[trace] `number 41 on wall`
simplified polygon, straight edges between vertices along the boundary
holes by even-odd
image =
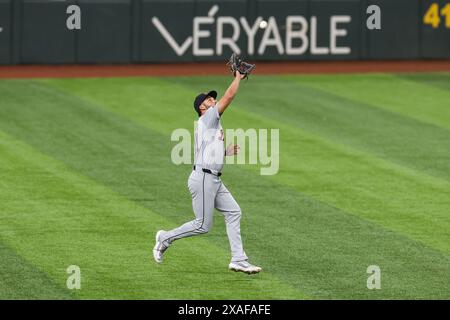
[[[450,28],[450,3],[446,4],[440,11],[440,15],[439,12],[439,5],[436,3],[432,3],[429,8],[425,14],[423,18],[423,23],[426,24],[431,25],[434,29],[438,28],[439,25],[441,21],[441,16],[445,17],[445,24],[446,28]]]

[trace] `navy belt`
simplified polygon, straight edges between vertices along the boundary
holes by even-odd
[[[223,173],[219,172],[216,174],[214,174],[211,170],[203,168],[202,169],[203,172],[218,176],[221,176],[222,174]],[[196,166],[194,164],[193,170],[196,170]]]

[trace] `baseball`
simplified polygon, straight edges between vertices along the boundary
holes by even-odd
[[[262,20],[259,25],[260,28],[263,29],[267,27],[267,22],[264,20]]]

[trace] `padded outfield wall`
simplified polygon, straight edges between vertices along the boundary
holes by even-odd
[[[233,50],[252,60],[280,61],[285,60],[340,60],[450,58],[450,0],[224,0],[220,1],[204,0],[20,0],[0,0],[0,64],[63,64],[86,63],[134,63],[159,62],[224,61]]]

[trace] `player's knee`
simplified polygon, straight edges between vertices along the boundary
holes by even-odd
[[[200,234],[205,234],[209,232],[211,228],[211,225],[203,223],[205,222],[203,221],[196,220],[194,223],[196,228],[196,232]]]
[[[233,222],[240,221],[242,214],[240,208],[236,208],[238,209],[230,210],[226,215],[226,221],[230,223],[231,222]]]
[[[202,233],[208,233],[212,228],[212,223],[204,223],[201,229],[202,231]]]
[[[240,208],[241,207],[238,207],[236,208],[232,211],[231,212],[232,215],[236,217],[239,217],[240,218],[242,214],[242,212]]]

